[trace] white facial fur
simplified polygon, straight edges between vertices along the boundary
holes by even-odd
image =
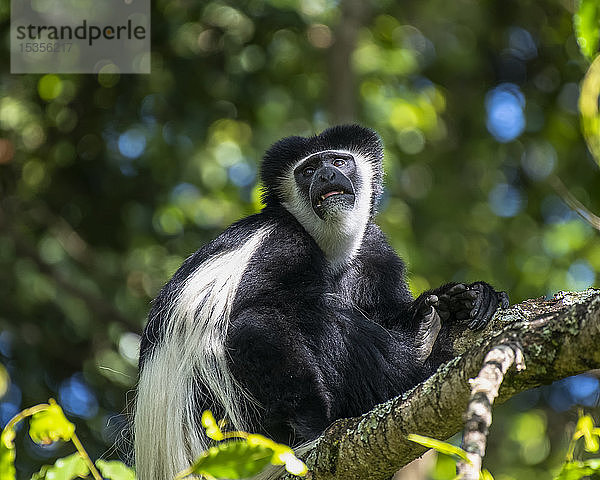
[[[299,160],[282,176],[279,190],[285,200],[281,203],[301,224],[317,243],[325,255],[333,269],[336,270],[349,263],[359,250],[365,230],[371,215],[371,205],[373,170],[369,161],[359,154],[349,151],[341,150],[326,150],[343,153],[351,154],[354,158],[360,185],[355,185],[355,202],[351,211],[344,211],[341,215],[322,219],[314,212],[309,198],[302,194],[295,181],[294,170],[309,157]]]

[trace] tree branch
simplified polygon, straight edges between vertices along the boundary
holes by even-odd
[[[489,429],[492,422],[492,409],[493,403],[496,398],[505,375],[510,367],[515,364],[518,371],[525,369],[521,348],[517,345],[502,344],[492,348],[485,357],[484,365],[476,378],[469,380],[471,387],[471,395],[465,416],[465,425],[461,447],[465,451],[470,462],[460,460],[457,465],[457,473],[461,475],[463,480],[479,480],[482,460],[485,454],[486,440]]]
[[[397,470],[422,454],[426,448],[406,440],[407,433],[415,433],[440,439],[448,438],[462,428],[463,415],[470,396],[469,379],[477,375],[488,352],[495,346],[503,344],[517,344],[521,346],[527,369],[517,374],[514,369],[508,372],[499,393],[498,401],[502,402],[519,392],[600,367],[600,290],[589,290],[579,293],[558,293],[553,300],[536,299],[529,300],[497,313],[490,325],[482,332],[455,332],[454,347],[459,356],[441,367],[434,375],[405,394],[380,405],[361,417],[338,420],[302,456],[309,467],[311,480],[331,480],[352,478],[387,479]]]

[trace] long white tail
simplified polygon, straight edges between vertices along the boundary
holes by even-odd
[[[140,374],[136,401],[134,427],[135,457],[138,480],[171,480],[180,471],[190,466],[195,458],[208,447],[199,422],[203,401],[198,396],[197,385],[202,384],[209,393],[211,402],[220,406],[226,414],[229,424],[235,429],[246,429],[248,399],[228,369],[225,343],[231,308],[242,276],[252,256],[273,228],[266,226],[259,229],[242,245],[234,250],[220,254],[201,264],[187,280],[179,293],[177,300],[164,314],[167,318],[163,337],[146,360]]]

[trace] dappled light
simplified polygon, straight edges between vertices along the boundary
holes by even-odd
[[[600,216],[600,62],[596,47],[583,46],[594,25],[579,17],[574,28],[572,3],[547,0],[536,2],[368,2],[364,11],[352,12],[344,0],[261,0],[248,2],[161,0],[152,2],[152,55],[138,57],[136,63],[151,62],[150,75],[123,74],[108,65],[97,74],[79,75],[68,73],[10,74],[8,61],[0,72],[0,285],[0,420],[4,426],[20,409],[56,397],[94,454],[125,458],[129,453],[127,419],[137,378],[139,337],[153,298],[186,258],[230,224],[261,209],[260,158],[271,143],[287,135],[312,135],[348,117],[379,132],[385,145],[385,189],[376,220],[409,267],[407,282],[415,295],[447,280],[469,282],[482,278],[510,294],[511,302],[600,285],[600,232],[575,213],[552,186],[554,176],[591,212]],[[511,400],[496,420],[486,460],[501,480],[545,477],[559,462],[567,441],[560,435],[578,405],[598,411],[599,384],[595,376],[570,378]],[[19,436],[18,466],[27,478],[49,454]],[[8,27],[10,16],[7,3],[0,5],[0,19]],[[432,478],[449,478],[441,458]],[[336,100],[352,98],[343,112]],[[9,57],[7,34],[0,48]],[[341,68],[334,60],[348,52]]]

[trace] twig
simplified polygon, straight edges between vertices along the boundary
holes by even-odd
[[[519,346],[504,344],[493,347],[486,355],[483,366],[476,378],[469,380],[471,387],[471,395],[465,416],[465,425],[461,447],[466,451],[471,463],[460,461],[457,465],[457,473],[462,476],[462,480],[478,480],[480,474],[482,459],[485,454],[486,439],[492,420],[492,405],[497,396],[505,374],[513,363],[519,371],[525,368],[522,351]]]
[[[557,176],[551,176],[549,179],[550,184],[561,198],[567,205],[572,210],[578,214],[583,219],[596,229],[600,231],[600,218],[588,209],[574,196]]]
[[[14,431],[17,424],[26,418],[31,417],[50,408],[56,404],[53,399],[50,399],[49,403],[39,404],[35,406],[25,409],[14,416],[8,423],[1,433]],[[103,480],[99,472],[75,433],[73,432],[70,438],[70,440],[76,448],[79,454],[83,459],[94,479],[95,480]],[[9,438],[10,448],[14,448],[13,440],[14,438],[14,432],[13,435]]]
[[[102,477],[96,468],[96,467],[83,446],[75,433],[72,434],[71,441],[75,446],[79,454],[83,459],[87,466],[94,479],[95,480],[102,480]]]
[[[34,415],[47,409],[51,405],[47,404],[39,404],[35,406],[25,409],[13,416],[4,428],[3,431],[7,431],[14,430],[17,424],[26,418]]]

